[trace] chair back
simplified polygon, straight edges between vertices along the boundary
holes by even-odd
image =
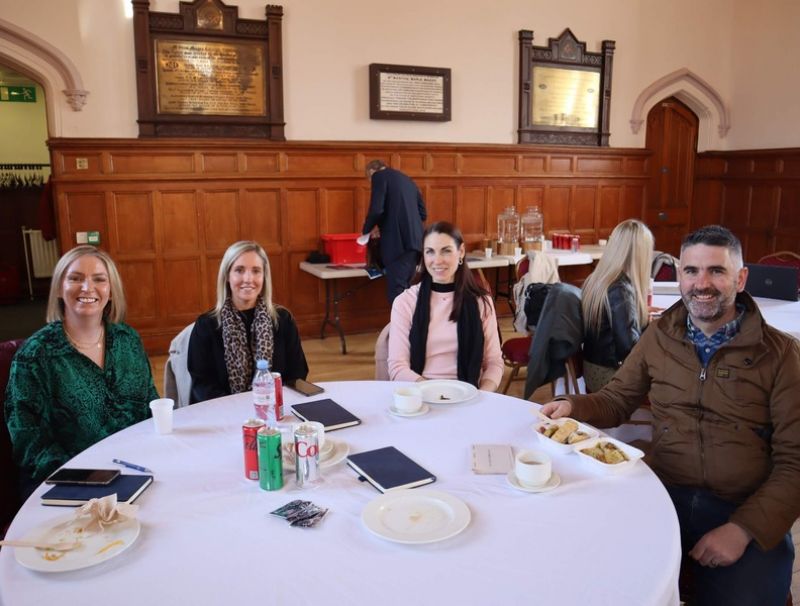
[[[188,351],[190,337],[195,323],[193,323],[183,329],[172,341],[169,348],[169,357],[164,369],[164,396],[173,399],[177,408],[189,405],[192,382],[191,376],[188,370]]]
[[[21,505],[19,493],[18,472],[13,455],[13,450],[10,437],[6,423],[2,422],[0,426],[0,486],[5,497],[0,500],[0,538],[4,537],[6,529]],[[11,363],[16,352],[23,343],[23,339],[0,342],[0,393],[4,402],[6,389],[10,373]]]
[[[380,333],[377,339],[375,347],[375,380],[388,381],[390,378],[388,368],[388,354],[389,332],[390,326],[388,323]]]
[[[583,324],[581,306],[581,290],[572,285],[563,283],[557,283],[551,285],[543,306],[531,343],[524,395],[526,399],[541,385],[552,381],[566,374],[568,361],[579,352],[583,339]],[[571,374],[578,375],[574,370]]]

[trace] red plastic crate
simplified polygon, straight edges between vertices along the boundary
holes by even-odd
[[[359,245],[355,240],[362,234],[356,233],[350,233],[346,234],[323,234],[322,237],[325,253],[331,257],[331,263],[337,264],[358,263],[366,263],[366,245]]]

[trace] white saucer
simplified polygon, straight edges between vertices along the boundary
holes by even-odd
[[[521,484],[517,478],[513,469],[507,473],[507,480],[511,486],[519,490],[527,492],[536,493],[546,492],[554,489],[560,485],[561,481],[560,475],[553,471],[550,478],[543,486],[531,487]]]
[[[423,403],[421,407],[418,411],[409,413],[397,410],[393,405],[388,408],[389,413],[395,416],[404,417],[415,417],[423,415],[428,413],[430,409],[429,404]]]

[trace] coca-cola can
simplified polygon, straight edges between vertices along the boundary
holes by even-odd
[[[245,477],[251,480],[259,480],[258,446],[257,436],[259,429],[265,426],[264,421],[259,419],[249,419],[243,423],[243,441],[244,455]]]
[[[283,408],[283,389],[281,372],[273,372],[272,374],[275,386],[275,401],[276,419],[280,420],[284,417]]]
[[[294,430],[294,444],[296,467],[296,484],[300,486],[317,481],[319,478],[319,444],[317,430],[312,426],[308,424],[301,424]]]

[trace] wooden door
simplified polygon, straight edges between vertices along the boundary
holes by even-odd
[[[647,117],[646,146],[653,153],[650,166],[650,175],[643,217],[655,236],[655,249],[678,256],[682,238],[689,231],[699,119],[690,109],[676,98],[670,97],[660,102],[652,108]]]

